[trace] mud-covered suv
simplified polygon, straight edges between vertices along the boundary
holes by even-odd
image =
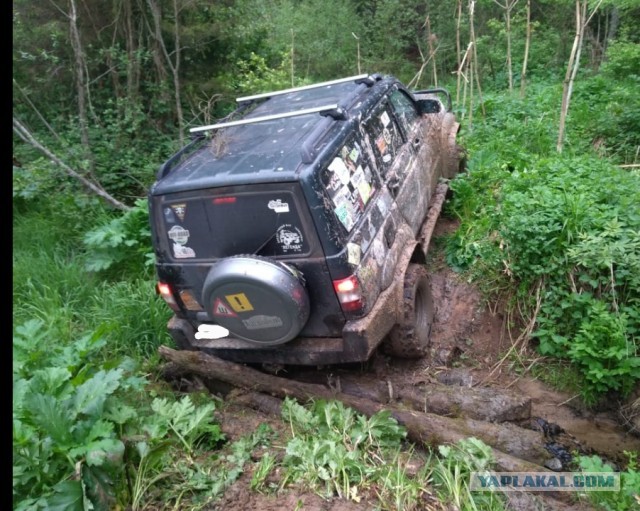
[[[411,92],[392,76],[364,75],[237,99],[238,108],[220,123],[191,129],[195,139],[162,165],[148,196],[160,294],[175,313],[167,328],[180,348],[204,350],[226,359],[244,362],[317,365],[365,361],[381,343],[389,354],[404,357],[421,357],[428,346],[434,310],[425,262],[429,239],[446,193],[446,181],[461,169],[461,150],[455,141],[459,126],[452,112],[450,95],[442,89]]]

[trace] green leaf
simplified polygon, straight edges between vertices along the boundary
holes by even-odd
[[[80,481],[66,481],[55,485],[55,494],[51,497],[47,498],[47,511],[84,511],[84,496],[82,486]]]
[[[31,381],[31,387],[33,391],[48,394],[58,394],[56,391],[63,385],[70,380],[72,375],[66,368],[56,367],[47,367],[49,368],[34,371],[32,380]]]
[[[106,471],[98,467],[92,467],[84,465],[82,471],[82,480],[86,497],[91,503],[96,511],[109,511],[114,509],[115,500],[114,485],[113,480]]]
[[[104,414],[104,418],[121,425],[124,424],[137,417],[137,411],[132,407],[119,400],[108,405]]]
[[[86,463],[90,466],[102,466],[105,462],[113,464],[117,464],[121,463],[124,450],[124,445],[120,440],[114,439],[103,439],[91,443],[86,446]]]
[[[63,448],[70,445],[72,441],[71,433],[76,415],[68,406],[65,402],[60,401],[52,395],[36,394],[29,394],[25,400],[24,407],[29,413],[29,417],[31,421],[53,439],[57,443],[59,448]]]
[[[90,415],[101,415],[105,399],[119,387],[122,374],[122,369],[117,369],[108,371],[101,370],[88,380],[78,387],[76,393],[74,401],[74,409],[76,413],[82,413]]]

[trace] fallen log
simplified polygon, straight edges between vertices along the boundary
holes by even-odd
[[[531,418],[531,399],[506,390],[487,387],[482,388],[454,387],[438,384],[431,384],[419,389],[402,389],[398,391],[398,398],[405,403],[410,405],[414,408],[439,415],[468,418],[492,422],[520,421]]]
[[[384,403],[392,403],[397,400],[415,410],[450,417],[460,417],[492,422],[523,421],[531,419],[531,398],[506,389],[490,387],[470,387],[450,386],[438,383],[427,383],[418,387],[406,388],[395,388],[390,382],[378,381],[364,381],[353,378],[349,375],[343,375],[335,378],[333,385],[340,392]]]
[[[346,405],[368,416],[386,410],[407,429],[408,438],[417,444],[434,446],[456,442],[467,437],[477,437],[493,448],[494,456],[499,469],[505,471],[546,471],[541,465],[549,456],[544,449],[538,433],[509,425],[497,424],[471,419],[456,419],[384,405],[365,398],[357,397],[334,391],[322,385],[295,381],[266,374],[246,366],[220,359],[202,352],[188,351],[177,351],[161,345],[159,352],[162,358],[177,365],[191,373],[206,378],[220,380],[238,387],[260,393],[264,393],[281,398],[290,397],[302,402],[320,399],[341,401]]]

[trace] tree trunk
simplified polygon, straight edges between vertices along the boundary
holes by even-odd
[[[184,119],[181,102],[181,86],[179,74],[181,61],[181,55],[178,0],[173,0],[174,20],[174,41],[175,47],[173,60],[162,37],[161,22],[161,10],[156,0],[147,0],[149,7],[151,11],[154,24],[152,34],[156,41],[161,51],[165,61],[171,72],[173,82],[176,113],[178,123],[180,146],[184,145]]]
[[[511,10],[513,5],[515,5],[515,1],[510,4],[507,1],[507,7],[505,15],[506,17],[506,26],[507,48],[507,68],[508,76],[509,92],[513,92],[513,75],[512,66],[511,43]]]
[[[616,38],[619,25],[620,21],[620,16],[619,9],[615,6],[611,6],[610,11],[609,18],[604,45],[604,49],[605,55],[607,49],[610,42]]]
[[[599,1],[587,19],[588,7],[588,0],[576,0],[576,32],[572,49],[563,83],[563,92],[558,135],[557,146],[557,151],[562,153],[566,123],[574,82],[579,68],[580,56],[584,37],[584,33],[587,25],[597,10],[602,0]]]
[[[475,0],[470,1],[470,36],[472,44],[472,57],[471,64],[472,72],[470,92],[470,117],[469,124],[471,128],[472,117],[471,113],[473,106],[473,80],[475,80],[477,87],[479,100],[483,116],[484,118],[486,114],[482,96],[482,92],[480,84],[480,79],[478,67],[477,46],[474,24],[474,20]]]
[[[436,87],[438,86],[437,69],[435,55],[434,41],[437,39],[435,35],[431,31],[430,19],[428,15],[426,19],[427,41],[428,41],[429,57],[432,63],[432,84]]]
[[[433,414],[406,410],[375,402],[369,399],[350,395],[332,390],[322,385],[289,380],[266,374],[246,366],[230,362],[196,351],[177,351],[161,345],[159,352],[162,358],[175,364],[188,372],[205,378],[216,379],[250,391],[268,394],[280,398],[291,397],[303,403],[314,399],[339,400],[348,406],[368,416],[387,409],[397,421],[406,427],[409,438],[416,443],[435,446],[444,443],[452,443],[471,436],[477,437],[493,447],[497,462],[502,470],[535,471],[544,470],[541,465],[548,456],[542,444],[542,438],[539,433],[508,424],[497,424],[471,419],[454,419]]]
[[[529,52],[531,39],[531,0],[527,0],[526,9],[526,35],[524,55],[522,69],[521,74],[520,93],[520,97],[523,98],[525,97],[526,82],[526,77],[528,61]]]
[[[68,16],[70,23],[70,40],[74,55],[75,61],[76,90],[78,105],[78,115],[80,128],[81,144],[83,148],[84,158],[88,163],[88,173],[95,178],[93,174],[95,168],[95,164],[92,152],[90,146],[90,140],[88,128],[89,124],[87,110],[87,84],[86,67],[83,49],[77,23],[77,12],[75,0],[70,0],[70,12]]]
[[[133,104],[138,98],[140,78],[140,61],[138,55],[135,34],[133,9],[131,4],[131,0],[123,0],[124,6],[124,27],[126,40],[127,58],[127,94],[130,104]]]
[[[459,105],[460,94],[461,78],[462,69],[461,52],[461,40],[460,29],[462,13],[462,0],[458,0],[457,5],[456,35],[456,45],[457,67],[458,72],[457,73],[456,100],[456,105]]]
[[[512,62],[511,39],[512,32],[511,29],[511,12],[519,0],[505,0],[504,5],[497,0],[493,1],[505,11],[505,22],[506,28],[507,48],[506,61],[507,65],[508,81],[509,91],[513,92],[513,77]]]

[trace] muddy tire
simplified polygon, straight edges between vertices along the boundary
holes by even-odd
[[[431,291],[430,281],[426,269],[421,264],[410,264],[405,274],[403,294],[403,320],[393,328],[383,345],[384,352],[397,358],[412,359],[421,358],[427,353],[430,343],[431,332],[435,313]]]
[[[460,129],[460,125],[456,120],[454,114],[446,113],[442,125],[442,147],[444,152],[443,173],[443,177],[450,179],[454,178],[458,173],[463,172],[466,166],[466,157],[464,149],[456,142],[458,133]]]

